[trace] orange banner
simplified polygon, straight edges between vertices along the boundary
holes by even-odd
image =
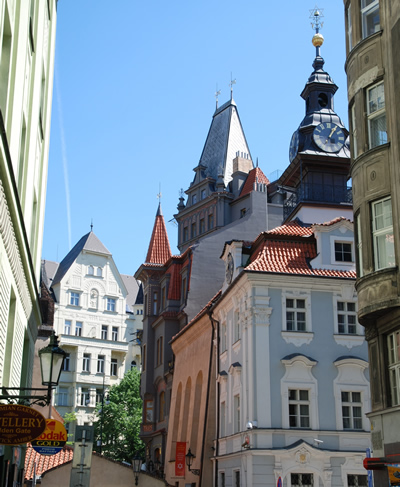
[[[175,467],[175,476],[178,477],[184,477],[185,475],[185,464],[186,446],[186,442],[177,442],[176,445]]]

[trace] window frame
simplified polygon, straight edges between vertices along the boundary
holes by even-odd
[[[104,340],[108,340],[108,325],[101,325],[101,339]]]
[[[374,269],[375,271],[388,268],[394,267],[396,263],[394,260],[393,265],[389,265],[388,261],[391,254],[395,258],[393,226],[393,213],[391,201],[391,196],[390,196],[371,202],[372,237],[373,243]],[[388,215],[383,212],[381,214],[377,215],[376,209],[378,205],[383,204],[388,201],[390,202],[390,220],[391,224],[387,226],[383,226],[377,230],[377,222],[378,218],[388,219]],[[385,245],[384,246],[384,257],[379,249],[378,241],[383,236],[385,236],[385,241],[390,243]],[[386,262],[382,266],[383,257]],[[391,238],[393,242],[389,242]]]
[[[82,359],[82,372],[90,373],[90,366],[91,358],[91,354],[88,353],[84,353]]]
[[[338,298],[336,302],[336,308],[337,330],[337,334],[342,335],[358,335],[362,334],[359,323],[357,317],[357,300],[347,300],[343,298]],[[349,317],[354,317],[355,319],[354,323],[349,323]],[[344,316],[345,318],[343,322],[339,321],[339,316]],[[355,333],[349,331],[350,326],[355,328]],[[349,309],[349,305],[355,306],[353,310]],[[341,325],[345,331],[340,330]],[[342,303],[344,305],[342,309],[340,309]]]
[[[72,324],[72,320],[64,320],[64,335],[71,335]]]
[[[83,322],[79,321],[76,321],[75,324],[75,336],[81,337],[82,336],[83,328]]]
[[[380,17],[379,8],[379,0],[374,0],[368,5],[362,6],[365,0],[361,0],[360,8],[361,22],[362,39],[366,39],[380,30],[380,18],[379,19],[379,24],[379,28],[373,32],[369,33],[367,31],[367,24],[366,20],[373,12],[378,11]]]
[[[342,416],[342,423],[344,431],[363,431],[363,409],[362,392],[360,391],[346,390],[342,389],[341,392]],[[359,400],[352,400],[355,394],[359,395]],[[348,408],[348,414],[345,415],[344,408]],[[348,400],[344,399],[344,394],[348,394]],[[360,409],[360,413],[358,416],[356,413],[356,409]],[[357,427],[357,420],[359,423],[359,427]],[[348,421],[348,425],[346,425],[346,421]]]
[[[98,355],[97,360],[97,373],[100,374],[104,375],[105,367],[105,362],[106,360],[105,355]]]
[[[75,291],[70,291],[70,296],[69,305],[72,306],[79,307],[80,305],[80,293]]]
[[[285,331],[292,332],[303,332],[303,333],[307,331],[307,320],[306,305],[306,301],[305,297],[288,297],[287,295],[285,302]],[[288,320],[288,313],[293,313],[293,318],[290,322],[294,323],[294,328],[289,329]],[[298,307],[297,304],[298,300],[304,302],[304,307]],[[301,321],[298,316],[300,313],[304,315],[304,319],[305,320]],[[304,329],[299,329],[299,323],[304,323]],[[293,306],[288,306],[288,301],[293,301]]]
[[[386,341],[388,353],[387,352],[388,360],[387,358],[388,381],[388,385],[390,392],[390,405],[393,407],[400,405],[400,331],[398,330],[388,334]],[[398,358],[396,361],[396,357]]]
[[[63,361],[62,368],[62,372],[68,372],[70,371],[71,359],[71,354],[68,352],[67,351]]]
[[[113,326],[112,328],[111,339],[113,341],[118,341],[119,329],[117,326]]]
[[[80,401],[80,405],[86,407],[88,407],[90,404],[90,392],[89,388],[81,388]]]
[[[310,389],[290,388],[288,390],[288,399],[289,429],[311,429],[310,406]],[[307,425],[302,425],[303,418],[307,420]],[[304,414],[304,407],[308,408],[307,409],[307,414]],[[295,420],[295,425],[291,424],[293,417]],[[300,397],[306,393],[306,399]],[[291,393],[295,393],[295,397],[291,397]],[[295,412],[293,415],[293,408],[294,407]],[[292,413],[291,410],[291,405],[292,407]]]
[[[385,100],[385,96],[384,81],[379,82],[366,88],[366,97],[368,128],[368,145],[369,149],[374,149],[372,148],[378,147],[388,142],[387,131],[386,108]],[[380,119],[384,120],[385,130],[381,132],[386,132],[386,136],[385,140],[379,140],[379,136],[373,138],[373,133],[372,128],[374,123]],[[377,96],[378,108],[375,110],[371,111],[371,105],[373,100],[370,96],[373,90],[377,90],[382,85],[383,101],[383,106],[379,107],[379,101],[381,97]]]
[[[57,396],[57,406],[60,407],[67,407],[69,406],[68,402],[69,403],[68,399],[69,399],[68,387],[58,387]]]
[[[118,377],[118,359],[115,358],[111,358],[110,365],[110,376],[114,377]]]
[[[117,304],[117,300],[116,298],[108,297],[106,299],[106,311],[115,313],[116,311]]]

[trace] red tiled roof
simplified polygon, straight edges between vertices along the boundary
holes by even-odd
[[[58,453],[54,455],[42,455],[36,452],[33,448],[30,443],[28,443],[26,452],[25,461],[25,479],[29,480],[33,479],[34,471],[34,466],[36,463],[36,476],[41,476],[45,472],[51,469],[62,465],[72,460],[73,456],[73,448],[69,447],[65,447]]]
[[[313,228],[310,226],[302,226],[298,221],[294,220],[284,225],[275,228],[265,233],[268,234],[279,235],[287,235],[305,237],[311,236],[313,233]]]
[[[240,197],[244,196],[250,193],[256,189],[256,184],[260,183],[268,185],[269,181],[260,168],[256,167],[249,172],[246,180],[241,190]]]
[[[161,207],[159,206],[155,221],[147,255],[146,259],[146,263],[155,264],[164,264],[171,256],[171,251],[170,247],[167,233],[165,225],[164,218],[161,211]]]
[[[256,271],[313,276],[327,277],[356,278],[356,271],[348,271],[324,269],[313,269],[309,263],[311,259],[316,258],[316,250],[314,241],[309,241],[306,239],[303,241],[295,241],[273,240],[267,240],[263,242],[259,251],[252,259],[251,264],[245,268],[249,271]]]

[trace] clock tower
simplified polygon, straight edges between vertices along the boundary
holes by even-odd
[[[292,220],[297,217],[305,222],[326,221],[337,216],[345,216],[352,220],[352,206],[351,189],[347,187],[350,167],[350,157],[348,131],[339,117],[334,110],[334,96],[338,87],[324,69],[325,62],[319,53],[324,40],[319,31],[322,26],[321,18],[322,14],[320,10],[314,8],[311,12],[312,24],[316,32],[312,39],[312,43],[316,49],[316,56],[312,65],[314,69],[300,95],[305,101],[305,116],[291,139],[289,151],[289,165],[279,180],[279,188],[286,196],[284,206],[284,221]]]

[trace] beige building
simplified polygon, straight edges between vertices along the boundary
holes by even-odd
[[[400,421],[400,275],[399,269],[400,257],[400,124],[399,120],[400,104],[400,59],[398,51],[400,44],[400,2],[396,0],[345,0],[347,39],[347,58],[346,63],[352,155],[351,175],[353,182],[353,198],[356,228],[357,252],[357,288],[359,303],[359,320],[364,325],[369,347],[372,411],[369,415],[372,428],[373,457],[382,457],[382,470],[375,470],[375,485],[388,485],[387,471],[384,464],[400,462],[400,444],[398,432]]]
[[[0,386],[25,387],[31,385],[34,354],[34,345],[41,320],[39,301],[39,284],[48,160],[57,11],[56,0],[3,0],[0,4],[0,234]],[[13,449],[0,447],[0,484],[4,486],[7,478],[10,485],[22,479],[24,452],[18,447]]]

